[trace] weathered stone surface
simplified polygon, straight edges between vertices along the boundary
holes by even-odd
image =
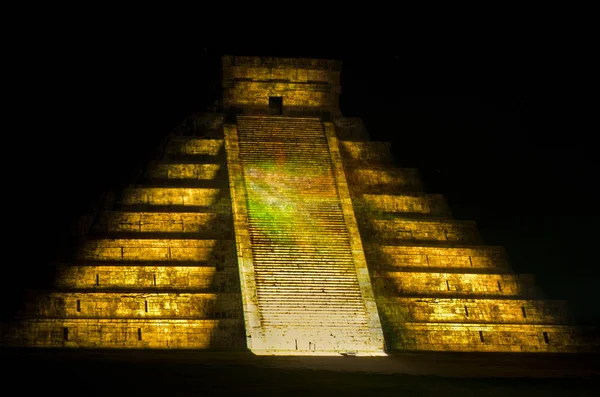
[[[163,266],[139,265],[109,265],[105,264],[97,266],[88,265],[84,266],[65,266],[57,268],[56,286],[71,289],[89,289],[98,290],[111,289],[140,291],[141,290],[155,291],[168,290],[179,290],[183,291],[196,290],[214,291],[219,290],[239,291],[239,285],[237,274],[237,270],[229,264],[222,262],[218,262],[212,266],[185,266],[169,265]],[[119,263],[117,261],[107,263]]]
[[[398,326],[403,329],[403,340],[392,341],[396,348],[410,350],[480,352],[582,352],[589,351],[590,346],[586,344],[588,340],[580,335],[590,330],[580,329],[570,326],[519,324],[480,324],[458,323],[454,324],[438,323],[403,323]]]
[[[370,269],[374,270],[384,267],[389,267],[401,269],[436,269],[445,268],[449,270],[460,269],[478,270],[492,272],[508,272],[510,268],[505,250],[501,247],[488,246],[466,247],[454,247],[408,246],[401,246],[370,244],[366,248]]]
[[[222,139],[201,139],[199,138],[193,139],[181,137],[172,137],[169,141],[166,150],[166,155],[177,156],[212,156],[215,160],[218,155],[222,153],[224,149],[224,143]]]
[[[407,308],[407,319],[396,318],[396,321],[426,322],[475,323],[503,323],[512,324],[519,323],[542,324],[566,324],[568,321],[565,302],[561,301],[528,300],[516,299],[495,299],[485,298],[480,295],[476,298],[410,297],[394,297],[396,304]]]
[[[171,187],[167,188],[161,187],[134,187],[124,190],[122,197],[118,203],[128,205],[158,205],[197,206],[206,207],[217,206],[220,202],[224,200],[224,194],[221,189],[199,188],[183,188]]]
[[[203,320],[199,319],[118,319],[111,318],[91,319],[48,319],[26,319],[20,322],[17,327],[3,330],[3,341],[10,346],[54,347],[103,348],[151,348],[166,349],[170,348],[201,349],[243,349],[244,334],[243,323],[238,319]]]
[[[236,108],[246,114],[258,114],[257,111],[267,111],[270,97],[277,97],[282,99],[284,108],[281,113],[285,115],[302,110],[317,112],[323,111],[339,114],[339,97],[340,89],[339,82],[340,74],[337,62],[310,59],[274,58],[253,58],[234,56],[226,56],[223,60],[222,72],[223,78],[223,106],[227,108]]]
[[[61,317],[72,318],[178,318],[201,319],[241,318],[241,303],[237,294],[214,293],[158,292],[97,292],[81,291],[79,292],[56,292],[31,294],[32,303],[28,310],[31,316],[57,318]]]
[[[374,355],[383,354],[383,336],[350,197],[341,162],[333,125],[316,119],[292,119],[281,117],[238,117],[237,127],[226,128],[226,141],[230,166],[230,185],[234,186],[234,215],[238,247],[245,247],[237,255],[241,265],[242,292],[249,348],[257,354],[337,354],[349,352]]]
[[[261,354],[382,354],[385,350],[509,352],[578,352],[598,349],[596,330],[569,325],[565,302],[540,299],[532,275],[513,274],[504,248],[484,245],[473,221],[454,219],[442,195],[424,193],[418,169],[397,168],[388,142],[372,142],[361,119],[342,117],[339,107],[341,62],[331,60],[227,56],[223,57],[223,99],[218,109],[193,114],[175,129],[158,148],[163,157],[148,166],[143,179],[122,190],[96,217],[87,217],[90,232],[69,261],[57,267],[51,291],[32,291],[16,321],[1,326],[2,345],[40,347],[250,349]]]

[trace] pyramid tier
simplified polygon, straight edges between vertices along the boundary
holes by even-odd
[[[391,340],[389,347],[393,349],[424,351],[485,352],[586,352],[590,349],[589,342],[593,340],[584,336],[588,335],[593,338],[593,328],[562,325],[512,324],[479,324],[457,323],[417,323],[405,322],[396,324],[396,333],[400,336],[397,341]]]
[[[365,193],[382,194],[400,192],[423,192],[423,187],[417,169],[407,168],[397,168],[389,166],[380,166],[374,165],[370,166],[364,165],[355,165],[344,162],[344,167],[349,186],[350,191],[355,197]]]
[[[500,323],[513,324],[518,323],[541,324],[564,324],[568,322],[565,301],[514,299],[506,298],[498,299],[474,297],[462,298],[447,298],[434,296],[436,297],[392,297],[387,300],[391,307],[386,315],[395,317],[394,321],[400,322],[404,321],[434,323],[439,322],[462,323]]]
[[[245,346],[243,321],[239,319],[220,319],[216,320],[194,319],[78,319],[65,318],[55,319],[46,318],[42,319],[26,319],[21,321],[18,328],[2,329],[3,340],[7,346],[58,347],[139,349],[146,348],[167,349],[172,348],[195,349],[239,349]]]
[[[449,272],[461,271],[478,272],[510,272],[510,268],[504,247],[489,246],[451,247],[396,245],[387,245],[371,244],[365,246],[365,252],[371,270],[390,268],[397,270],[415,270],[419,271],[442,270]]]
[[[241,301],[238,294],[216,293],[170,292],[152,292],[147,290],[136,292],[102,292],[90,290],[76,292],[56,291],[30,291],[26,308],[28,316],[42,318],[104,318],[108,319],[125,318],[177,318],[204,319],[241,318]]]

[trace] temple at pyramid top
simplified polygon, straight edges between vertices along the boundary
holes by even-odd
[[[330,118],[341,115],[339,105],[341,61],[306,58],[286,58],[231,56],[223,56],[222,61],[222,78],[223,90],[222,107],[235,114],[256,115],[315,116]]]

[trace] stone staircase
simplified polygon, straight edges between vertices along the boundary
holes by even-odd
[[[327,139],[321,121],[313,118],[261,117],[237,117],[240,161],[242,165],[246,196],[248,226],[253,262],[258,308],[262,330],[265,336],[265,350],[301,352],[361,352],[374,350],[368,316],[359,283],[350,244],[350,238],[338,192]]]

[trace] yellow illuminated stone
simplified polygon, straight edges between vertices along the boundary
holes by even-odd
[[[175,180],[179,179],[198,180],[214,180],[221,167],[219,164],[159,164],[152,168],[148,174],[152,177],[157,178],[161,178]]]
[[[454,219],[443,196],[424,192],[418,169],[396,167],[389,142],[367,141],[368,131],[359,119],[342,117],[339,107],[341,62],[321,59],[224,56],[223,61],[222,101],[214,111],[193,114],[174,130],[160,147],[161,158],[149,164],[140,183],[133,183],[97,208],[98,214],[87,215],[79,245],[69,260],[56,266],[53,291],[29,291],[23,315],[13,324],[1,326],[2,345],[48,347],[187,349],[249,349],[258,355],[384,355],[386,350],[478,352],[579,352],[598,346],[581,336],[588,328],[569,326],[565,302],[539,299],[533,276],[512,273],[504,248],[484,245],[473,221]],[[283,99],[281,110],[273,96]]]
[[[225,248],[219,245],[219,241],[207,239],[197,240],[191,239],[187,240],[161,239],[98,239],[85,241],[78,250],[77,258],[81,260],[124,261],[207,261],[218,258],[221,262],[224,258],[233,258],[233,247]]]
[[[367,247],[369,255],[368,256],[373,259],[372,270],[381,264],[388,266],[403,268],[464,268],[468,269],[473,268],[479,269],[486,268],[490,271],[498,270],[505,271],[509,268],[505,250],[501,247],[484,246],[475,248],[459,248],[416,246],[371,245]]]
[[[286,109],[307,109],[322,110],[326,109],[333,112],[338,112],[339,80],[339,63],[333,62],[313,62],[309,59],[294,60],[284,59],[276,60],[272,58],[252,59],[245,57],[226,56],[223,60],[223,66],[222,70],[224,90],[223,97],[223,104],[227,107],[247,107],[248,109],[267,108],[269,104],[269,97],[281,97]]]
[[[393,299],[394,304],[408,308],[403,319],[398,317],[397,321],[428,322],[452,322],[459,323],[463,322],[490,323],[529,323],[558,324],[566,322],[566,308],[564,302],[558,301],[545,301],[510,299],[468,298],[454,298],[430,297],[426,298],[420,297],[397,297]]]
[[[239,82],[234,89],[230,90],[226,99],[226,103],[233,104],[240,106],[249,105],[269,106],[269,97],[277,96],[283,98],[283,103],[289,106],[310,107],[324,107],[329,105],[332,99],[329,93],[321,91],[317,91],[307,90],[306,85],[289,84],[266,82]]]
[[[521,280],[518,276],[511,274],[480,274],[474,273],[470,274],[458,273],[440,273],[426,272],[422,273],[404,272],[388,272],[383,276],[394,285],[398,291],[402,291],[402,293],[408,293],[438,295],[451,294],[470,295],[474,294],[481,295],[490,295],[517,296],[523,292],[522,285],[523,282],[527,283],[529,279]]]
[[[377,233],[375,238],[386,239],[413,240],[419,240],[458,241],[470,243],[479,243],[480,239],[475,223],[471,221],[443,220],[437,221],[414,220],[397,219],[370,219],[369,226],[373,231]]]
[[[122,204],[141,205],[171,205],[194,206],[210,206],[217,203],[221,189],[199,188],[164,188],[142,187],[133,187],[125,190],[121,202]]]
[[[176,293],[154,292],[143,293],[105,292],[57,292],[38,297],[30,312],[38,316],[77,318],[171,318],[209,319],[215,317],[226,318],[238,318],[241,314],[241,303],[237,295],[233,294],[199,293],[190,293],[180,292]]]
[[[437,195],[417,194],[396,195],[372,194],[362,194],[362,201],[368,208],[365,210],[374,212],[378,211],[387,212],[403,212],[424,214],[449,215],[449,211],[444,200],[443,196]]]
[[[217,215],[213,213],[207,213],[189,212],[183,213],[179,212],[175,213],[167,212],[112,212],[107,215],[103,222],[108,232],[130,232],[145,233],[152,232],[175,233],[196,233],[218,228],[215,222]],[[156,204],[165,202],[156,198],[155,203]]]
[[[157,290],[174,288],[182,290],[199,290],[212,291],[216,290],[222,285],[229,283],[235,283],[235,270],[223,270],[217,271],[215,267],[187,266],[113,266],[107,265],[89,266],[71,266],[59,268],[56,277],[56,285],[65,288],[93,288],[97,290],[106,289],[131,289],[135,290],[146,289]]]
[[[358,161],[368,163],[389,163],[393,162],[393,157],[391,153],[389,142],[369,142],[347,141],[340,141],[340,152],[349,162],[356,162]]]
[[[398,325],[405,330],[405,339],[399,343],[401,348],[411,350],[450,351],[516,352],[567,352],[586,351],[586,346],[581,344],[577,329],[571,326],[520,324],[477,324],[459,323],[455,324],[435,323],[403,323]]]
[[[172,144],[167,147],[166,154],[174,156],[182,155],[189,156],[217,156],[224,149],[224,143],[222,139],[209,139],[181,138],[172,138]]]
[[[349,183],[353,186],[383,188],[389,186],[399,189],[408,189],[415,192],[422,191],[421,183],[417,172],[413,169],[386,169],[368,168],[352,167],[345,167]]]
[[[189,349],[238,349],[244,347],[240,343],[243,339],[243,325],[241,321],[236,319],[205,320],[195,319],[70,319],[30,319],[22,321],[17,333],[12,333],[4,336],[7,343],[36,347],[69,347],[92,348],[147,348],[166,349],[170,348]]]

